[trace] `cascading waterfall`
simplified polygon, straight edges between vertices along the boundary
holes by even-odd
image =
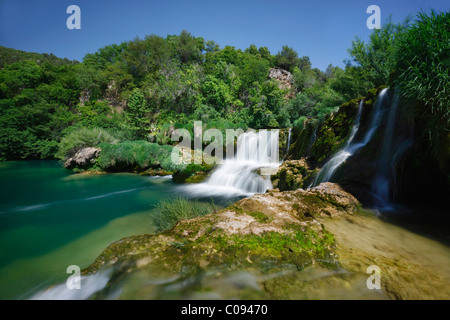
[[[383,112],[383,107],[387,94],[388,89],[384,88],[380,93],[374,106],[371,117],[371,121],[366,133],[361,142],[352,142],[359,128],[361,112],[362,110],[363,100],[359,103],[358,113],[349,138],[343,149],[341,150],[327,162],[316,177],[312,185],[310,186],[316,186],[320,183],[330,181],[335,171],[352,155],[367,144],[372,138],[376,130],[380,126]]]
[[[292,128],[289,128],[288,134],[288,138],[287,143],[286,154],[289,150],[291,141],[291,132]]]
[[[215,170],[206,182],[186,187],[185,191],[192,194],[204,196],[241,195],[251,195],[257,193],[263,193],[268,189],[272,189],[272,184],[270,178],[270,173],[264,172],[266,168],[275,168],[280,165],[278,156],[279,140],[279,130],[260,130],[258,133],[252,132],[243,133],[238,137],[236,154],[233,159],[228,159]]]
[[[394,131],[396,122],[398,105],[398,95],[394,93],[387,120],[380,152],[380,156],[378,160],[377,167],[378,168],[372,187],[373,194],[374,198],[375,206],[379,208],[390,209],[391,207],[391,185],[395,183],[396,178],[395,169],[397,163],[400,157],[412,143],[412,139],[404,139],[399,141],[398,145],[394,146]]]
[[[352,143],[355,136],[359,128],[361,112],[362,108],[363,100],[361,100],[358,108],[358,112],[356,117],[355,122],[351,130],[350,136],[346,143],[345,147],[341,150],[327,162],[316,177],[313,183],[313,187],[321,183],[329,180],[335,171],[347,158],[353,154],[352,149]]]
[[[311,139],[309,143],[308,150],[308,155],[311,151],[312,147],[313,146],[315,141],[316,141],[317,135],[317,131],[319,126],[317,124],[314,128],[313,135],[312,133]]]

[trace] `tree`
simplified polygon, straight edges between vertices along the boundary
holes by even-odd
[[[259,52],[255,44],[251,44],[245,51],[247,53],[254,55],[258,55],[259,53]]]
[[[191,35],[187,30],[183,30],[180,35],[176,38],[175,45],[175,49],[181,62],[184,63],[193,62],[197,62],[197,63],[201,61],[201,56],[202,52],[205,48],[204,38],[196,38]]]
[[[292,48],[291,48],[286,45],[284,45],[281,51],[275,56],[275,60],[276,66],[289,71],[292,71],[294,67],[298,65],[299,63],[298,53]]]
[[[132,125],[132,129],[136,131],[136,135],[141,138],[145,138],[150,128],[150,111],[146,103],[144,95],[140,90],[136,88],[132,92],[129,99],[126,110],[128,122]]]
[[[381,29],[376,29],[371,33],[369,43],[365,43],[357,36],[352,43],[352,47],[348,50],[352,60],[347,60],[346,63],[349,66],[361,66],[364,71],[361,81],[367,81],[371,83],[371,87],[375,87],[388,84],[390,74],[394,71],[396,63],[394,54],[396,49],[397,41],[401,38],[401,34],[407,27],[409,23],[409,17],[402,24],[396,24],[392,23],[390,17]]]

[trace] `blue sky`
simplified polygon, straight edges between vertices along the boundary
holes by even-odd
[[[408,15],[413,15],[422,8],[427,12],[431,8],[441,11],[450,9],[450,0],[348,0],[344,1],[332,0],[297,1],[235,0],[164,0],[130,0],[126,1],[104,0],[0,0],[0,45],[26,51],[45,53],[53,53],[58,56],[81,61],[86,53],[91,53],[106,45],[131,40],[137,36],[142,37],[148,34],[155,34],[163,36],[170,34],[178,34],[184,29],[190,31],[193,35],[216,41],[221,46],[230,45],[243,49],[253,43],[258,46],[267,46],[273,55],[285,44],[291,46],[302,56],[309,56],[313,66],[323,70],[330,64],[343,66],[343,60],[349,57],[347,51],[356,35],[366,40],[371,31],[366,28],[366,21],[369,16],[366,12],[368,6],[373,4],[380,6],[382,22],[391,14],[394,22],[400,22]],[[81,8],[81,30],[68,30],[65,22],[69,16],[66,12],[67,7],[74,4]]]

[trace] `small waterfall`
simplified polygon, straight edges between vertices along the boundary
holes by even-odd
[[[314,130],[309,143],[308,150],[308,154],[310,154],[312,147],[313,146],[315,141],[316,141],[317,136],[317,132],[319,125],[316,125],[314,128]]]
[[[352,142],[359,128],[361,112],[362,110],[363,100],[359,103],[358,113],[346,144],[343,149],[342,149],[326,163],[317,176],[311,186],[316,186],[320,183],[330,181],[335,171],[352,155],[367,144],[372,138],[376,130],[380,126],[383,112],[383,107],[388,89],[384,88],[380,93],[372,111],[370,124],[361,142]]]
[[[391,208],[391,190],[392,184],[395,184],[396,177],[395,168],[398,161],[404,151],[406,151],[412,143],[412,139],[404,139],[399,141],[398,145],[393,146],[394,142],[394,131],[396,123],[398,104],[398,94],[394,93],[394,96],[389,111],[379,157],[377,165],[378,169],[374,180],[372,188],[375,203],[375,207],[388,209]]]
[[[253,132],[242,133],[238,138],[237,143],[237,150],[234,159],[228,159],[214,171],[206,182],[186,187],[186,191],[191,194],[204,196],[241,195],[251,195],[257,193],[263,193],[268,189],[272,189],[272,184],[270,179],[271,169],[278,167],[280,165],[278,152],[279,144],[279,130],[261,130],[257,133]]]
[[[287,143],[286,154],[289,150],[291,141],[291,132],[292,128],[289,128],[288,134],[288,138]]]
[[[361,114],[363,102],[362,99],[359,104],[357,115],[348,140],[347,141],[345,147],[341,150],[327,162],[316,177],[313,183],[313,187],[323,182],[329,181],[331,177],[335,171],[342,163],[346,161],[347,158],[353,154],[351,146],[354,138],[359,128]]]

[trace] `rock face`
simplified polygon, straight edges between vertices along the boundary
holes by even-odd
[[[89,165],[93,164],[98,157],[100,153],[101,150],[98,148],[88,147],[80,150],[72,157],[66,160],[64,164],[64,168],[71,169],[76,167],[81,168],[85,167]]]
[[[193,219],[180,221],[172,230],[156,235],[142,235],[125,238],[108,246],[92,265],[83,271],[84,275],[111,268],[113,272],[108,286],[113,290],[115,281],[121,281],[125,275],[138,269],[165,270],[170,274],[177,275],[185,272],[189,273],[207,267],[228,270],[241,270],[247,268],[280,268],[287,265],[294,266],[299,271],[313,264],[335,270],[337,266],[334,253],[335,245],[333,235],[328,232],[325,227],[316,221],[315,217],[334,217],[339,215],[352,214],[360,208],[359,202],[351,195],[342,190],[339,186],[331,183],[326,183],[307,191],[301,189],[287,192],[272,191],[243,199],[216,213]],[[102,299],[102,293],[97,296]]]
[[[294,80],[293,76],[290,72],[285,70],[278,67],[274,67],[269,69],[269,78],[272,79],[276,79],[279,83],[279,88],[281,89],[292,90],[293,88]],[[291,98],[295,96],[295,93],[292,91],[285,96],[285,98]]]

